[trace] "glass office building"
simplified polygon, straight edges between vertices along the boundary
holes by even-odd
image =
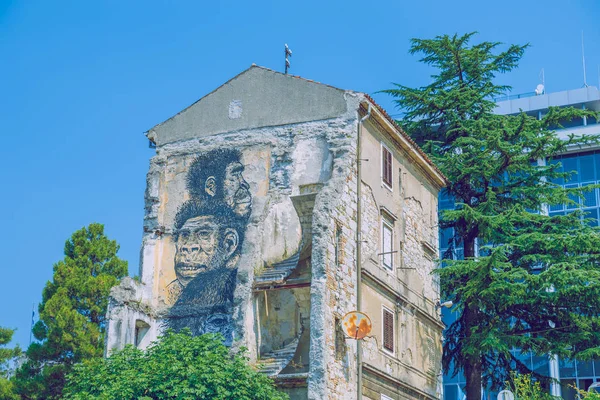
[[[565,399],[574,400],[578,397],[572,387],[573,385],[586,390],[593,382],[600,382],[600,360],[585,362],[577,360],[566,360],[548,356],[539,357],[528,353],[523,355],[516,348],[513,353],[538,373],[557,379],[561,384],[551,384],[546,390]],[[600,112],[600,91],[594,87],[586,87],[574,90],[538,95],[533,93],[500,100],[497,103],[496,113],[503,115],[509,115],[521,112],[540,118],[548,111],[548,107],[575,107]],[[600,182],[600,145],[596,148],[571,149],[551,162],[560,162],[564,171],[572,171],[571,179],[555,182],[569,188]],[[550,207],[548,211],[551,216],[568,213],[581,208],[591,224],[598,226],[600,219],[600,190],[596,189],[575,200],[579,205],[563,205]],[[600,134],[600,122],[594,118],[584,118],[562,123],[555,131],[561,137],[566,138],[571,134]],[[464,375],[460,374],[455,377],[444,375],[444,400],[464,400]],[[451,258],[460,259],[463,255],[461,246],[451,246],[452,231],[440,231],[440,244],[441,258]],[[439,200],[439,209],[451,209],[454,205],[453,200],[443,196]],[[496,399],[497,393],[484,389],[484,399]],[[448,326],[454,318],[451,312],[446,311],[443,316],[445,322]]]

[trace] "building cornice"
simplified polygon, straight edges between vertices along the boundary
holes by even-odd
[[[410,395],[412,398],[422,400],[432,400],[437,399],[437,397],[422,391],[416,388],[409,386],[405,383],[391,376],[385,372],[380,370],[374,366],[367,363],[363,363],[363,369],[367,372],[371,374],[376,376],[381,379],[389,382],[398,389],[404,393]]]
[[[409,306],[422,318],[428,321],[441,330],[445,329],[445,325],[439,320],[434,317],[425,310],[395,290],[389,285],[381,280],[367,269],[363,268],[362,271],[363,279],[369,286],[377,287],[382,291],[386,293],[387,297],[396,303],[401,302]]]
[[[387,135],[402,152],[420,169],[423,174],[438,190],[448,185],[448,180],[435,164],[429,158],[413,139],[409,137],[387,113],[384,109],[377,104],[369,95],[364,95],[372,107],[372,111],[370,120]],[[369,104],[361,103],[360,108],[360,113],[364,115],[367,111]]]

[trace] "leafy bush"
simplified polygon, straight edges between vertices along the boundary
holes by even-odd
[[[600,400],[600,393],[594,392],[589,392],[575,388],[575,389],[579,394],[582,400]]]
[[[68,376],[64,399],[71,400],[111,399],[128,400],[172,399],[251,400],[288,400],[288,395],[277,391],[271,379],[250,367],[243,351],[233,355],[222,343],[220,336],[211,334],[193,337],[188,330],[178,334],[168,330],[166,334],[144,351],[128,346],[104,359],[90,359],[75,367],[73,372]]]
[[[530,375],[519,375],[515,373],[511,374],[512,378],[511,387],[516,399],[523,400],[554,400],[558,398],[545,393],[541,386],[539,381],[533,381]]]

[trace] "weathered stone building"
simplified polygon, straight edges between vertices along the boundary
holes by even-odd
[[[437,251],[437,195],[446,180],[424,154],[367,95],[340,89],[259,67],[253,66],[146,134],[157,147],[147,176],[146,207],[139,282],[128,278],[112,291],[108,314],[107,352],[131,343],[144,348],[165,329],[189,327],[194,333],[221,332],[227,345],[249,347],[251,357],[295,399],[433,399],[439,397],[442,325],[437,307],[440,289],[432,272]],[[353,309],[367,313],[373,325],[370,335],[359,342],[344,335],[341,319]]]

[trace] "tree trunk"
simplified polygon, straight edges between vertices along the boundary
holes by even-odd
[[[474,355],[465,355],[464,371],[466,380],[466,400],[481,400],[482,376],[482,365],[479,353]],[[463,310],[464,316],[464,327],[467,343],[471,334],[471,329],[480,323],[479,313],[479,309],[473,307],[466,303]],[[470,258],[475,257],[475,239],[474,235],[470,235],[464,239],[464,258]]]
[[[481,400],[482,376],[482,365],[479,353],[474,355],[465,357],[464,371],[466,380],[466,400]],[[467,337],[470,336],[470,329],[478,323],[477,310],[473,310],[466,306],[464,310],[465,316],[464,320],[465,322],[465,328],[467,332]]]

